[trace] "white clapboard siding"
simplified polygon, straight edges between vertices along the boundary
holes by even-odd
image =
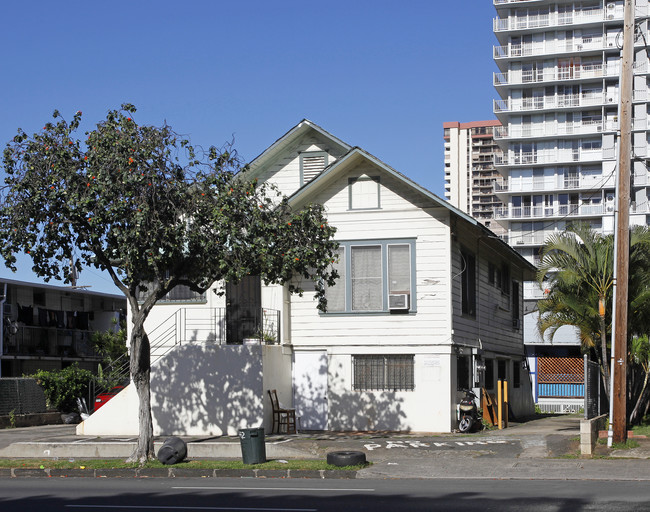
[[[266,167],[257,178],[261,181],[275,184],[284,195],[291,195],[301,186],[300,153],[319,152],[327,153],[327,163],[330,164],[342,156],[342,150],[333,144],[322,134],[313,131],[302,137]],[[312,180],[322,169],[318,170],[318,160],[310,160],[311,156],[307,158],[309,165],[309,179],[305,178],[306,182]],[[323,158],[320,162],[325,163]]]
[[[405,315],[385,313],[373,314],[322,314],[317,311],[312,292],[291,298],[292,342],[296,347],[309,346],[353,347],[358,346],[397,346],[410,347],[449,344],[451,339],[449,276],[449,211],[443,208],[422,209],[414,203],[425,203],[418,193],[374,166],[366,164],[337,175],[337,179],[309,199],[325,205],[329,223],[337,228],[336,238],[341,241],[403,239],[415,239],[417,312]],[[349,211],[348,181],[361,175],[379,176],[381,209]]]
[[[488,282],[488,261],[499,267],[506,260],[506,256],[497,254],[478,238],[470,236],[471,232],[459,224],[457,228],[458,240],[452,247],[452,264],[453,318],[454,340],[458,343],[476,346],[479,339],[484,350],[502,353],[522,353],[523,348],[521,336],[521,331],[513,328],[512,296],[504,294],[495,286]],[[461,246],[475,254],[477,264],[476,275],[476,285],[477,295],[475,316],[463,315],[461,303],[461,281],[464,264],[460,256]],[[514,265],[510,265],[510,280],[522,281],[522,277]]]

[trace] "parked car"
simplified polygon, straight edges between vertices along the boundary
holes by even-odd
[[[94,412],[95,412],[104,405],[111,399],[124,389],[124,386],[115,386],[108,391],[98,394],[95,399]]]

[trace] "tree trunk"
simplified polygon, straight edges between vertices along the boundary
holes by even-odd
[[[139,400],[139,432],[137,446],[132,455],[128,458],[126,462],[137,462],[142,465],[147,461],[154,458],[153,429],[151,410],[150,383],[150,347],[148,338],[144,328],[144,318],[141,311],[133,320],[133,330],[131,334],[131,341],[130,368],[132,381],[136,388]]]
[[[600,319],[601,341],[601,362],[602,374],[604,386],[605,394],[608,400],[608,402],[610,398],[609,394],[610,378],[609,365],[609,361],[607,357],[607,334],[604,315],[600,315]]]
[[[630,416],[629,420],[631,424],[635,424],[639,422],[642,418],[642,411],[645,411],[647,408],[647,404],[650,393],[647,392],[650,390],[647,386],[649,377],[649,374],[646,370],[645,374],[642,389],[639,395],[633,410]]]

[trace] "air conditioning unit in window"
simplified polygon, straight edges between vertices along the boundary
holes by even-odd
[[[516,329],[520,329],[521,327],[521,323],[520,319],[513,319],[512,324],[513,322],[513,328]]]
[[[409,307],[409,294],[389,294],[389,310],[407,310]]]

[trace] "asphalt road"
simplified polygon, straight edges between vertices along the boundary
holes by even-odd
[[[161,479],[28,478],[0,480],[0,511],[9,512],[160,511],[303,512],[326,512],[365,511],[380,512],[450,510],[457,511],[608,511],[650,511],[650,489],[646,482],[494,480],[365,480],[199,479]]]

